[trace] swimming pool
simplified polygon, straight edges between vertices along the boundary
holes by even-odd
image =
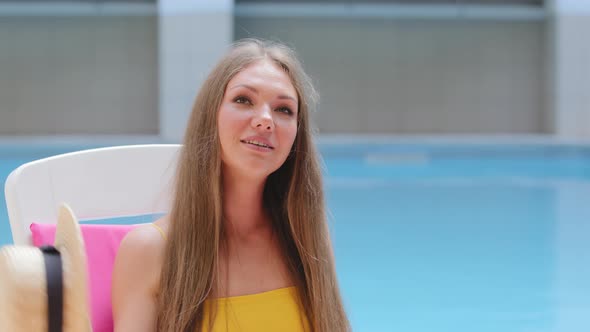
[[[424,144],[384,143],[324,144],[320,146],[326,167],[326,187],[338,272],[345,302],[355,331],[454,332],[492,331],[513,332],[537,331],[550,332],[590,331],[590,181],[590,146],[551,144]],[[78,146],[63,146],[58,148],[18,147],[0,147],[0,179],[3,183],[10,170],[27,161],[82,148]],[[0,245],[10,242],[9,230],[2,192],[0,210]]]

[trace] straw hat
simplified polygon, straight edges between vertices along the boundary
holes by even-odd
[[[48,331],[48,292],[46,272],[46,259],[43,252],[39,248],[26,246],[5,246],[0,251],[0,331],[22,332],[27,331]],[[79,225],[71,209],[65,204],[60,206],[54,246],[57,250],[61,259],[63,287],[63,318],[61,332],[82,332],[91,331],[88,304],[87,277],[87,267],[84,244]],[[52,307],[52,320],[59,320],[59,314],[55,314],[55,309],[59,312],[59,308]],[[48,261],[48,265],[56,267],[59,272],[59,265]],[[54,293],[60,288],[51,286],[50,290]]]

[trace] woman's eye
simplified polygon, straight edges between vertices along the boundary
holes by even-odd
[[[286,107],[281,107],[276,110],[279,112],[284,113],[290,115],[294,114],[293,113],[293,112],[290,108]]]
[[[251,101],[247,98],[243,96],[240,96],[236,98],[235,97],[234,102],[241,104],[251,104]]]

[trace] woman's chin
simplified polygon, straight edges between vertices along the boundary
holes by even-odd
[[[244,163],[239,167],[224,167],[224,173],[228,172],[232,174],[234,178],[247,180],[252,181],[264,181],[271,174],[275,171],[273,168],[265,167],[251,163]]]

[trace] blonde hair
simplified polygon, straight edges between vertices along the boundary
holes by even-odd
[[[245,67],[259,60],[270,60],[285,71],[297,92],[299,103],[297,135],[290,154],[284,164],[267,178],[263,195],[264,205],[272,219],[273,227],[280,240],[283,253],[298,290],[302,308],[313,332],[328,332],[351,331],[345,312],[337,282],[333,253],[327,224],[322,180],[318,157],[312,138],[309,116],[317,101],[317,95],[308,77],[291,49],[281,44],[253,39],[247,39],[236,43],[211,72],[198,94],[188,123],[177,171],[174,200],[170,214],[169,234],[161,276],[158,303],[157,331],[192,332],[202,327],[204,319],[203,302],[217,286],[219,249],[224,233],[222,219],[222,195],[220,145],[217,128],[217,112],[221,104],[228,82]]]

